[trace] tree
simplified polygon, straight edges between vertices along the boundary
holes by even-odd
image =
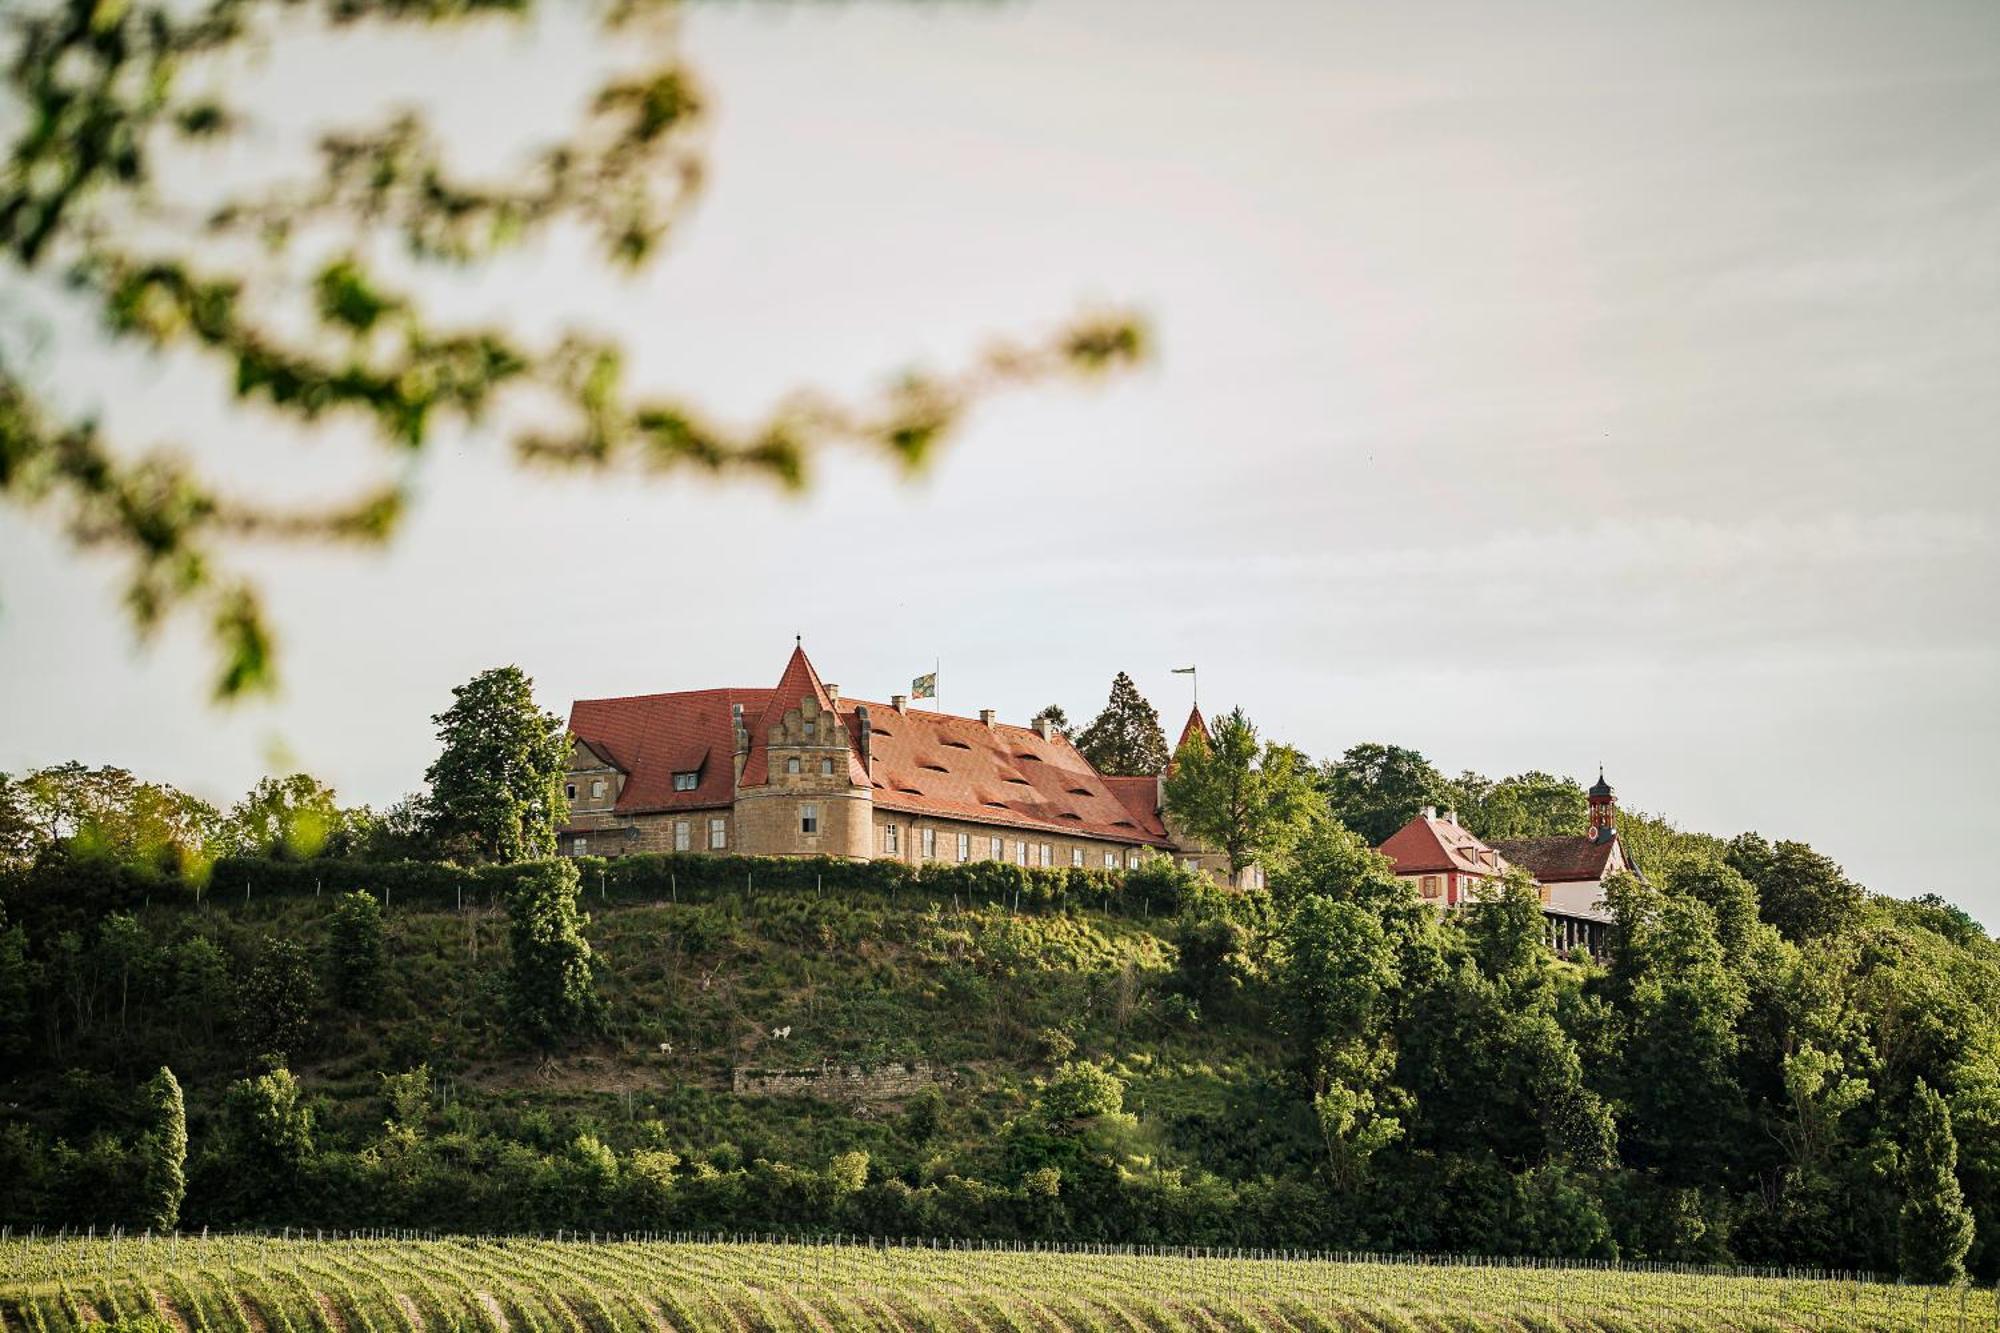
[[[1060,705],[1051,704],[1038,711],[1030,720],[1030,728],[1038,728],[1045,720],[1054,730],[1066,733],[1070,730],[1070,724],[1065,711]]]
[[[1069,1128],[1089,1119],[1121,1113],[1123,1106],[1124,1085],[1116,1076],[1088,1062],[1073,1061],[1063,1065],[1051,1078],[1040,1094],[1038,1108],[1043,1119],[1052,1127]]]
[[[1957,1149],[1949,1109],[1942,1098],[1922,1078],[1916,1082],[1906,1131],[1903,1172],[1904,1201],[1899,1218],[1898,1251],[1901,1273],[1907,1281],[1931,1284],[1954,1284],[1965,1279],[1964,1260],[1974,1237],[1974,1223],[1957,1176]]]
[[[1256,861],[1279,861],[1300,840],[1320,804],[1305,757],[1290,746],[1260,741],[1255,727],[1239,707],[1214,723],[1209,740],[1194,736],[1181,748],[1165,785],[1165,808],[1183,831],[1195,841],[1226,854],[1233,875]]]
[[[1076,737],[1075,746],[1098,771],[1108,776],[1153,776],[1165,770],[1170,759],[1167,744],[1156,710],[1139,692],[1129,675],[1121,671],[1114,678],[1106,708]]]
[[[37,846],[34,827],[30,817],[27,794],[21,783],[5,773],[0,773],[0,869],[24,866],[32,860]]]
[[[198,872],[223,848],[224,820],[214,806],[169,786],[140,782],[127,770],[111,767],[92,768],[70,762],[32,771],[19,781],[15,798],[29,826],[28,853],[31,858],[59,845],[84,856],[149,867],[176,874]]]
[[[1416,750],[1372,742],[1355,745],[1320,771],[1320,785],[1333,815],[1373,846],[1378,846],[1416,815],[1423,805],[1448,805],[1453,791],[1439,772]]]
[[[10,359],[0,362],[0,499],[60,513],[74,542],[123,557],[129,613],[145,632],[181,608],[204,616],[217,660],[214,691],[223,699],[274,686],[276,652],[258,586],[225,558],[239,539],[381,543],[398,529],[413,472],[399,460],[464,427],[488,427],[524,462],[600,471],[748,474],[802,487],[812,459],[831,444],[857,442],[915,470],[973,402],[999,388],[1067,371],[1087,373],[1136,358],[1143,337],[1124,315],[1082,318],[1043,341],[997,346],[958,373],[903,375],[876,401],[854,405],[800,392],[740,431],[718,425],[694,403],[627,383],[624,348],[596,333],[548,333],[548,311],[512,325],[469,326],[439,308],[437,272],[494,269],[505,252],[564,233],[589,241],[613,275],[646,267],[705,179],[700,144],[709,101],[677,50],[679,25],[655,21],[660,4],[613,5],[592,13],[602,32],[579,68],[611,70],[593,96],[579,89],[580,119],[485,178],[471,172],[415,107],[417,91],[348,80],[343,123],[299,138],[316,144],[314,162],[246,160],[264,170],[218,173],[199,150],[276,139],[253,106],[225,98],[248,54],[317,40],[316,25],[290,21],[290,7],[233,0],[98,5],[79,0],[24,0],[7,57],[8,171],[0,180],[0,260],[48,310],[25,318],[57,328],[97,327],[126,344],[179,353],[258,410],[266,435],[308,441],[323,424],[348,423],[379,449],[379,462],[346,496],[299,509],[166,451],[142,454],[67,408]],[[536,5],[347,0],[325,8],[330,23],[518,23]],[[472,76],[493,83],[509,75],[490,68]]]
[[[334,1002],[356,1011],[371,1011],[377,1004],[384,967],[384,934],[381,908],[372,895],[358,891],[341,895],[336,901],[330,930],[329,959]]]
[[[507,982],[511,1016],[521,1035],[540,1048],[551,1049],[595,1024],[601,1016],[602,1002],[595,989],[591,947],[581,932],[588,919],[577,910],[578,873],[572,862],[560,861],[535,865],[519,878],[509,896],[511,954]]]
[[[480,860],[510,862],[554,855],[557,829],[569,816],[562,783],[570,747],[562,719],[540,710],[533,697],[533,682],[516,666],[489,669],[454,690],[454,704],[433,718],[442,749],[427,772],[431,832],[442,842]]]
[[[277,1063],[265,1073],[231,1083],[223,1099],[222,1146],[230,1167],[229,1184],[245,1217],[264,1218],[295,1195],[303,1169],[314,1152],[312,1109],[302,1104],[299,1086],[291,1071]]]
[[[1729,842],[1725,857],[1726,864],[1754,886],[1763,919],[1789,939],[1796,941],[1837,934],[1853,927],[1860,919],[1867,892],[1847,878],[1840,866],[1803,842],[1780,841],[1773,845],[1755,833],[1743,833]]]
[[[34,1019],[33,996],[36,969],[30,957],[28,936],[24,926],[7,924],[5,904],[0,902],[0,1055],[17,1056],[27,1049]]]
[[[134,972],[144,965],[151,953],[151,942],[147,932],[130,913],[113,913],[100,925],[98,945],[104,960],[104,973],[117,978],[119,987],[119,1029],[121,1037],[126,1033],[131,983]]]
[[[1483,840],[1582,834],[1588,825],[1588,803],[1584,787],[1575,781],[1532,770],[1494,782],[1470,771],[1459,776],[1445,802],[1458,810],[1462,824]]]
[[[176,1227],[186,1187],[187,1126],[182,1090],[171,1070],[163,1066],[146,1087],[146,1100],[152,1123],[139,1148],[142,1162],[143,1225],[154,1231],[171,1232]]]
[[[266,937],[260,955],[238,990],[239,1026],[247,1054],[276,1058],[279,1063],[303,1054],[310,1037],[316,989],[311,968],[304,946],[296,941]]]
[[[239,854],[305,860],[321,854],[346,823],[334,790],[306,773],[295,773],[283,778],[264,777],[229,814],[230,839]]]

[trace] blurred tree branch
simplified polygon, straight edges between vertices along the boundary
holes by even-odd
[[[611,270],[630,273],[651,262],[703,182],[703,93],[682,58],[668,0],[626,0],[590,10],[601,42],[621,57],[576,124],[504,183],[470,180],[417,112],[322,133],[309,175],[196,208],[168,189],[176,152],[242,135],[250,117],[192,77],[238,51],[285,40],[287,22],[433,24],[528,19],[533,0],[25,0],[11,8],[7,81],[17,127],[0,170],[0,254],[19,278],[55,277],[97,313],[110,337],[155,349],[189,349],[226,376],[239,400],[274,410],[306,434],[335,418],[360,423],[391,460],[420,451],[447,425],[489,425],[524,463],[656,473],[692,470],[805,486],[813,459],[831,445],[858,445],[915,470],[976,401],[1000,388],[1068,373],[1099,375],[1143,354],[1142,328],[1123,313],[1084,317],[1038,340],[996,343],[953,373],[904,375],[859,404],[800,389],[744,429],[720,425],[694,402],[628,385],[621,346],[575,331],[541,342],[510,327],[455,328],[383,277],[378,257],[391,242],[413,268],[472,268],[563,223],[583,230]],[[294,508],[236,493],[175,450],[119,448],[95,419],[66,417],[0,348],[0,497],[61,514],[75,547],[111,550],[127,563],[125,603],[142,634],[180,610],[207,616],[217,661],[215,693],[224,700],[276,685],[274,646],[256,581],[227,567],[219,544],[234,539],[384,543],[405,515],[405,483],[381,479],[322,507]]]

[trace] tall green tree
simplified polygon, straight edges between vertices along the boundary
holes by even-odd
[[[528,869],[516,881],[509,895],[511,957],[507,977],[510,1017],[521,1037],[547,1051],[591,1029],[601,1018],[603,1007],[595,987],[591,949],[582,932],[588,918],[577,909],[578,877],[576,866],[566,860],[545,862]]]
[[[239,1029],[246,1055],[275,1058],[280,1064],[303,1055],[312,1035],[312,1019],[318,990],[304,945],[294,940],[267,936],[259,954],[237,991]]]
[[[1794,941],[1824,937],[1847,931],[1860,922],[1867,892],[1847,877],[1839,865],[1803,842],[1779,841],[1774,845],[1755,833],[1744,833],[1729,841],[1725,861],[1755,888],[1763,919]]]
[[[1899,1218],[1898,1255],[1902,1275],[1909,1281],[1933,1284],[1952,1284],[1965,1280],[1964,1260],[1974,1238],[1974,1223],[1957,1176],[1957,1149],[1949,1109],[1943,1099],[1921,1078],[1915,1085],[1904,1141],[1903,1183],[1904,1201]]]
[[[1153,776],[1165,770],[1169,760],[1168,744],[1155,709],[1140,693],[1129,675],[1121,671],[1114,678],[1106,707],[1075,739],[1076,748],[1102,773],[1108,776]]]
[[[188,1142],[185,1107],[181,1087],[170,1069],[163,1066],[146,1086],[145,1094],[150,1124],[140,1144],[143,1225],[156,1232],[171,1232],[176,1227],[186,1189],[185,1166]]]
[[[557,11],[586,26],[576,69],[605,72],[569,99],[579,114],[510,147],[508,170],[485,173],[462,160],[477,149],[433,125],[421,87],[394,84],[379,68],[344,69],[338,121],[280,134],[267,122],[295,105],[249,100],[237,72],[251,54],[276,50],[288,61],[338,61],[337,46],[279,4],[22,0],[13,7],[0,113],[0,268],[37,303],[16,318],[60,331],[39,355],[64,368],[99,338],[178,356],[186,374],[209,377],[253,410],[266,447],[306,448],[331,422],[356,430],[376,451],[325,502],[304,506],[169,447],[145,452],[59,400],[39,368],[0,348],[0,501],[53,513],[75,543],[125,563],[124,603],[142,631],[180,610],[198,613],[216,652],[215,692],[224,699],[275,685],[277,650],[257,582],[229,557],[240,539],[378,544],[399,529],[413,472],[399,461],[469,427],[523,463],[631,475],[693,471],[804,486],[814,461],[834,446],[855,443],[915,471],[974,403],[1000,389],[1062,373],[1090,374],[1137,357],[1144,341],[1135,321],[1119,314],[1078,319],[1046,338],[998,345],[956,371],[899,375],[885,392],[858,403],[794,393],[738,430],[667,386],[632,384],[626,350],[586,314],[470,324],[438,297],[437,273],[500,276],[508,253],[564,236],[582,240],[606,277],[628,278],[657,258],[706,177],[703,148],[710,101],[656,4],[589,6],[341,0],[329,23],[504,25]],[[458,42],[452,58],[475,62],[474,81],[495,84],[528,72],[504,43]],[[253,169],[218,173],[200,150],[224,147]]]
[[[384,932],[381,907],[371,894],[356,891],[341,895],[336,901],[329,933],[328,957],[332,996],[336,1003],[356,1011],[371,1011],[376,1007],[385,968]]]
[[[1165,808],[1181,829],[1196,842],[1225,853],[1233,874],[1258,861],[1280,862],[1299,841],[1321,807],[1308,762],[1295,748],[1273,742],[1261,742],[1256,728],[1239,707],[1215,722],[1208,741],[1196,735],[1183,745],[1165,785]]]
[[[300,1194],[304,1170],[315,1150],[313,1112],[304,1102],[298,1082],[290,1070],[279,1063],[261,1074],[236,1081],[226,1091],[222,1106],[221,1147],[228,1169],[226,1177],[238,1216],[256,1220],[284,1214]]]
[[[1449,805],[1453,793],[1450,783],[1417,751],[1399,746],[1368,742],[1350,747],[1338,760],[1327,763],[1320,772],[1320,785],[1332,814],[1373,846],[1379,846],[1427,805]]]
[[[1583,786],[1575,781],[1532,770],[1493,782],[1469,771],[1452,783],[1447,803],[1458,810],[1462,824],[1483,840],[1582,834],[1588,826],[1588,800]]]
[[[486,671],[454,690],[454,704],[433,718],[442,751],[428,770],[430,831],[445,845],[477,860],[512,862],[554,855],[557,829],[569,816],[562,780],[570,747],[562,719],[537,707],[531,678],[512,665]]]
[[[229,813],[229,838],[238,854],[305,860],[320,854],[338,834],[346,820],[333,790],[307,773],[296,773],[283,777],[264,777]]]

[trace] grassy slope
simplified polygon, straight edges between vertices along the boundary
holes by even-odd
[[[387,917],[390,971],[378,1012],[363,1016],[320,1007],[315,1045],[291,1062],[319,1104],[328,1141],[359,1145],[381,1129],[380,1075],[430,1063],[443,1101],[470,1108],[491,1124],[558,1143],[586,1122],[618,1148],[664,1133],[670,1146],[815,1165],[848,1148],[865,1148],[889,1171],[993,1176],[992,1131],[1025,1106],[1050,1062],[1045,1033],[1065,1031],[1082,1057],[1110,1059],[1129,1083],[1127,1106],[1141,1117],[1141,1150],[1226,1171],[1254,1169],[1266,1115],[1258,1091],[1281,1057],[1259,1014],[1220,1014],[1193,1025],[1165,1017],[1156,985],[1172,964],[1171,925],[1095,915],[1033,916],[940,904],[770,895],[698,905],[586,905],[609,1016],[607,1035],[548,1065],[511,1043],[500,1009],[508,920],[498,911],[392,910]],[[63,1063],[102,1071],[126,1086],[165,1061],[179,1072],[198,1115],[245,1066],[224,1025],[205,1038],[198,1024],[171,1021],[163,977],[136,982],[127,1034],[109,1017]],[[826,1061],[872,1063],[924,1060],[946,1072],[943,1132],[921,1145],[898,1132],[897,1108],[738,1098],[729,1091],[731,1067],[804,1068]],[[330,901],[296,900],[142,914],[161,941],[203,932],[246,959],[265,935],[295,939],[323,958]],[[0,1096],[56,1117],[57,1082],[44,1072],[0,1083]],[[1242,1122],[1223,1132],[1213,1126],[1234,1107]]]

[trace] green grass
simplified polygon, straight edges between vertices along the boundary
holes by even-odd
[[[613,1333],[627,1329],[682,1333],[1057,1333],[1316,1333],[1320,1330],[1988,1329],[2000,1315],[1993,1293],[1882,1285],[1817,1278],[1600,1268],[1041,1250],[510,1239],[336,1240],[220,1237],[211,1239],[0,1240],[0,1316],[5,1329],[57,1333],[101,1322],[197,1333],[407,1333],[459,1328],[501,1333]]]

